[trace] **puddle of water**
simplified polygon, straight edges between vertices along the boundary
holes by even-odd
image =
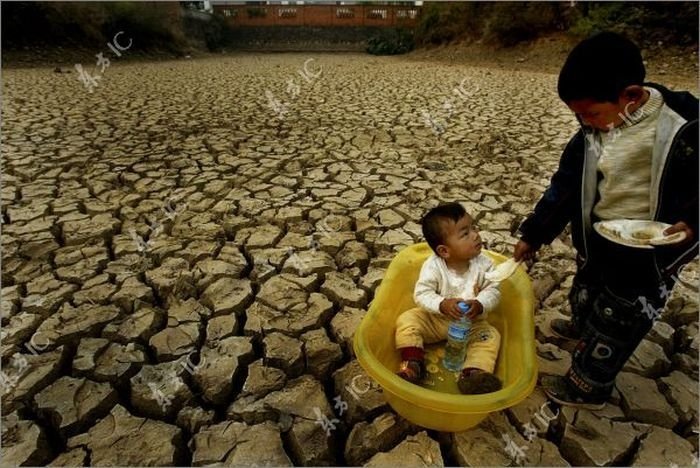
[[[457,380],[459,376],[459,372],[452,372],[445,369],[442,363],[442,359],[444,356],[444,342],[426,346],[425,363],[427,371],[423,381],[419,384],[424,388],[444,393],[457,394],[461,394],[457,385]]]

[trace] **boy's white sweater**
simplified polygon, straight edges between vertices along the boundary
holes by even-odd
[[[594,215],[603,220],[624,218],[629,219],[654,219],[651,210],[651,172],[653,152],[655,144],[657,123],[663,103],[663,98],[658,90],[651,88],[645,88],[651,93],[648,101],[635,112],[624,116],[622,125],[608,132],[599,132],[602,150],[598,162],[598,170],[602,176],[598,186],[600,198],[593,209]]]
[[[417,305],[433,313],[440,314],[439,306],[442,301],[449,298],[476,299],[483,305],[484,310],[483,315],[484,317],[497,306],[500,299],[500,292],[497,283],[485,281],[485,273],[495,267],[493,262],[482,253],[470,261],[469,269],[463,274],[459,275],[448,268],[444,260],[433,253],[424,263],[414,290],[414,299]],[[477,286],[477,292],[475,295],[475,286]]]

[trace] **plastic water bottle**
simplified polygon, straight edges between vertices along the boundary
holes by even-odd
[[[461,319],[451,322],[448,328],[447,341],[445,348],[445,355],[443,359],[443,364],[446,369],[452,372],[456,372],[461,370],[465,357],[466,347],[471,326],[471,322],[466,316],[470,308],[468,304],[461,302],[457,304],[462,313]]]

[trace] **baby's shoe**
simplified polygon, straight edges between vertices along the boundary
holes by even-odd
[[[418,384],[422,380],[424,373],[424,362],[417,360],[405,360],[401,362],[397,375],[409,382],[414,384]]]
[[[458,380],[458,386],[462,394],[482,394],[494,392],[499,390],[503,387],[501,381],[493,374],[479,369],[472,368],[468,369],[463,369]]]

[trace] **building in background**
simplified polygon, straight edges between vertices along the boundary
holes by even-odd
[[[414,27],[419,19],[422,2],[409,1],[397,2],[324,1],[323,1],[289,1],[212,1],[214,15],[222,15],[231,26],[301,26],[324,27],[362,26],[396,28]]]
[[[186,9],[206,12],[209,13],[213,13],[212,1],[208,0],[202,1],[188,1],[180,2],[181,6]]]

